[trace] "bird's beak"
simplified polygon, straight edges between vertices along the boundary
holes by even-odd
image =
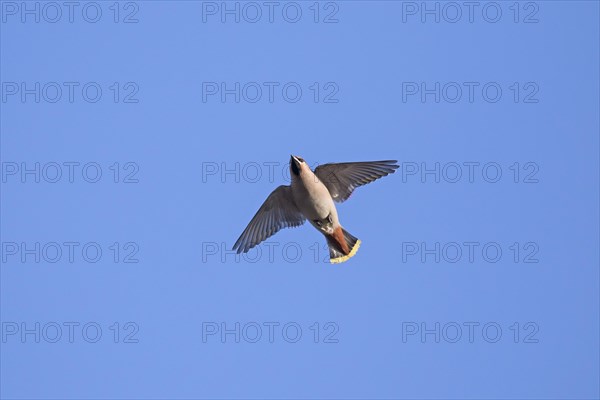
[[[297,156],[291,155],[291,159],[290,162],[292,162],[297,165],[301,164],[300,163],[298,159],[295,157]]]

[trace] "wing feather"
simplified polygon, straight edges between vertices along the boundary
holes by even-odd
[[[304,224],[305,218],[297,207],[295,203],[292,195],[290,186],[281,185],[272,192],[261,206],[248,225],[234,244],[233,250],[237,250],[237,253],[245,253],[283,228],[294,227]]]
[[[348,199],[353,192],[355,188],[367,184],[387,175],[394,173],[398,166],[396,160],[387,160],[383,161],[360,162],[344,163],[332,163],[319,166],[314,171],[319,180],[325,184],[335,202],[342,202]]]

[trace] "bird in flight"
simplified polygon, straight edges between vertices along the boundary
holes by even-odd
[[[267,198],[233,246],[237,253],[245,253],[283,228],[302,226],[306,219],[320,232],[324,235],[327,241],[331,263],[341,263],[354,256],[359,248],[361,241],[345,230],[339,222],[335,202],[341,203],[348,199],[356,187],[364,185],[395,172],[398,167],[396,160],[364,162],[332,163],[320,165],[313,171],[302,157],[292,155],[290,160],[291,186],[282,185],[275,189]]]

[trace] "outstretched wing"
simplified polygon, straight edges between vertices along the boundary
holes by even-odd
[[[305,219],[304,217],[294,202],[290,186],[281,185],[272,192],[267,198],[233,246],[233,250],[237,249],[237,253],[245,253],[258,244],[274,234],[283,228],[294,227],[304,224]]]
[[[348,199],[356,187],[364,185],[382,177],[395,172],[398,167],[396,160],[388,160],[384,161],[363,162],[343,163],[332,163],[319,166],[314,171],[319,180],[327,187],[334,201],[338,202],[342,202]]]

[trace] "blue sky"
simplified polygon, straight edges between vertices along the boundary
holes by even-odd
[[[261,3],[161,1],[76,3],[71,10],[60,3],[26,3],[1,1],[0,76],[1,90],[1,318],[0,396],[8,398],[599,398],[599,114],[599,3],[591,1],[477,2],[472,9],[460,3],[367,1]],[[308,225],[279,232],[258,250],[238,259],[229,249],[271,190],[289,182],[286,167],[290,154],[300,155],[310,163],[398,159],[400,167],[395,174],[357,190],[338,210],[343,227],[363,241],[356,256],[344,264],[327,264],[324,239]]]

